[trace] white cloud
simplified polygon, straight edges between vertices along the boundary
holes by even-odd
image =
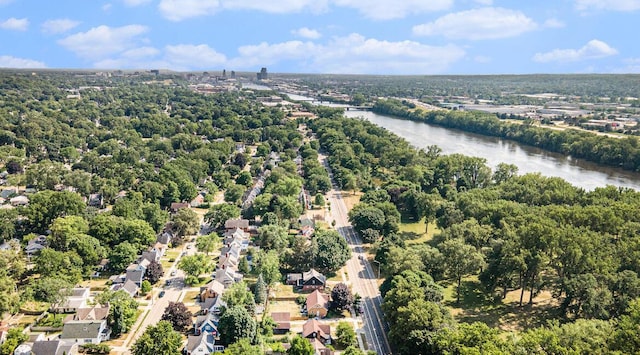
[[[187,69],[196,68],[209,68],[223,65],[226,61],[225,55],[219,53],[207,45],[203,44],[199,45],[180,44],[178,45],[169,45],[165,47],[165,60],[171,64],[173,68],[183,68]]]
[[[575,0],[575,6],[577,10],[582,11],[594,10],[595,11],[600,10],[623,11],[623,12],[630,11],[635,11],[640,9],[640,0]]]
[[[5,68],[45,68],[46,66],[44,62],[28,59],[23,58],[19,58],[11,56],[4,55],[0,57],[0,67]]]
[[[159,54],[160,52],[159,50],[153,47],[137,47],[139,48],[134,48],[126,51],[121,54],[122,57],[127,58],[135,59],[153,57]]]
[[[307,28],[308,27],[304,27],[291,31],[292,34],[298,37],[306,38],[311,39],[317,39],[321,37],[321,33],[316,30]]]
[[[565,27],[565,23],[559,20],[554,18],[549,18],[551,19],[548,19],[544,22],[543,27],[548,28],[561,28]]]
[[[534,61],[543,63],[554,62],[573,62],[590,59],[594,59],[612,56],[618,54],[617,49],[610,47],[606,42],[595,39],[590,41],[585,45],[578,49],[555,49],[549,52],[543,53],[536,53],[533,58]]]
[[[493,0],[473,0],[477,3],[486,6],[491,6],[493,4]]]
[[[42,32],[49,34],[58,34],[66,32],[74,28],[80,24],[80,22],[68,19],[56,19],[52,20],[48,20],[44,22],[41,26]]]
[[[0,23],[0,28],[10,30],[21,31],[25,31],[28,29],[29,23],[28,19],[26,18],[19,19],[15,18],[10,18]]]
[[[241,56],[230,61],[233,66],[250,69],[259,65],[270,65],[293,60],[298,66],[297,70],[312,72],[357,74],[362,73],[411,74],[421,73],[428,74],[440,73],[444,71],[453,63],[463,58],[465,54],[464,50],[456,46],[451,45],[439,47],[426,45],[412,41],[405,41],[393,42],[363,37],[357,33],[344,37],[337,37],[324,44],[317,44],[312,42],[292,41],[271,44],[263,43],[256,45],[244,46],[238,49]]]
[[[102,10],[106,12],[110,11],[112,7],[112,4],[111,3],[107,3],[102,6]]]
[[[162,0],[158,6],[160,11],[164,16],[166,18],[172,21],[180,21],[188,18],[206,15],[212,15],[220,10],[220,2],[217,0]]]
[[[158,7],[163,16],[172,21],[180,21],[189,18],[215,14],[223,10],[253,10],[279,14],[300,12],[307,9],[314,12],[318,12],[326,10],[328,0],[283,0],[275,1],[253,0],[161,0]]]
[[[148,27],[140,25],[130,25],[112,28],[108,26],[103,25],[98,27],[95,27],[86,32],[76,33],[58,41],[59,44],[74,52],[79,56],[91,59],[98,59],[115,54],[117,54],[136,47],[136,45],[139,40],[137,37],[146,32]]]
[[[9,4],[10,3],[14,1],[12,0],[0,0],[0,6],[3,5]]]
[[[220,0],[221,7],[225,9],[234,10],[255,10],[270,13],[282,14],[287,13],[297,13],[308,9],[313,12],[320,12],[326,10],[328,0],[280,0],[276,1],[256,0]]]
[[[133,7],[142,5],[147,4],[151,2],[151,0],[123,0],[123,1],[126,6]]]
[[[439,18],[433,22],[419,25],[413,27],[413,34],[423,36],[431,36],[440,35],[450,39],[458,39],[477,40],[494,39],[514,37],[526,32],[534,30],[538,27],[534,21],[519,11],[501,8],[490,8],[474,9],[455,13],[451,13]]]
[[[397,0],[393,1],[383,0],[332,0],[335,5],[357,9],[361,13],[366,17],[378,20],[387,20],[391,19],[402,18],[410,14],[417,14],[429,12],[440,11],[448,9],[453,5],[453,0]]]
[[[163,16],[172,21],[180,21],[188,18],[215,14],[224,10],[251,10],[277,14],[296,13],[307,11],[317,13],[326,11],[331,5],[355,9],[368,18],[382,20],[402,18],[410,14],[417,14],[445,10],[453,6],[453,0],[397,0],[393,1],[385,0],[282,0],[276,1],[254,0],[161,0],[158,7]],[[479,0],[485,3],[489,0]],[[128,0],[132,1],[142,1],[140,0]]]

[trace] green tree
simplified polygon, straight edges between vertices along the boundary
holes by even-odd
[[[189,235],[193,235],[197,233],[200,227],[200,221],[198,215],[191,209],[187,208],[183,208],[178,211],[172,218],[172,229],[177,236],[181,237]]]
[[[254,268],[256,274],[262,275],[264,279],[268,286],[272,286],[276,282],[280,281],[282,276],[279,270],[280,261],[279,254],[276,250],[272,250],[267,252],[260,250],[256,256],[256,260]]]
[[[145,295],[152,290],[152,288],[151,283],[147,280],[143,280],[141,284],[140,290],[143,295]]]
[[[298,335],[291,340],[289,351],[288,349],[287,354],[290,355],[315,355],[315,350],[313,346],[309,340]]]
[[[235,343],[244,338],[248,340],[251,343],[256,343],[257,339],[257,326],[256,322],[246,309],[241,306],[234,306],[225,310],[220,319],[218,327],[221,342],[227,345]]]
[[[419,298],[410,301],[407,306],[400,307],[397,311],[398,312],[397,321],[391,325],[391,330],[389,333],[389,338],[395,345],[400,353],[407,354],[419,354],[432,353],[433,346],[432,334],[442,329],[452,326],[454,322],[448,310],[441,305]]]
[[[254,298],[256,303],[261,305],[265,303],[267,299],[267,286],[261,273],[260,275],[259,273],[256,283],[254,287]]]
[[[203,254],[197,254],[193,255],[185,256],[180,259],[178,264],[178,268],[183,271],[188,275],[197,278],[202,274],[209,272],[213,269],[213,264],[210,258]]]
[[[199,252],[206,253],[207,256],[216,249],[220,242],[220,238],[217,233],[213,232],[212,233],[205,235],[198,236],[196,240],[196,247]]]
[[[121,243],[114,247],[109,257],[109,266],[112,270],[117,272],[122,271],[130,264],[135,260],[138,252],[136,246],[126,241]]]
[[[211,225],[215,229],[219,229],[223,227],[225,222],[230,219],[238,218],[240,215],[240,208],[232,204],[225,203],[221,204],[213,205],[205,215],[205,221]]]
[[[617,350],[625,354],[637,354],[640,350],[640,298],[630,302],[627,312],[619,318],[617,326],[610,342],[612,350]]]
[[[226,347],[222,355],[261,355],[264,353],[260,350],[260,346],[252,345],[249,340],[245,338],[241,338],[236,342]]]
[[[73,283],[81,280],[82,270],[82,259],[73,251],[64,252],[56,251],[50,248],[44,248],[35,259],[35,264],[34,271],[44,277],[61,277],[66,279]]]
[[[260,247],[269,250],[273,250],[281,252],[287,247],[289,243],[288,234],[288,230],[282,226],[276,225],[271,224],[260,227],[258,231],[258,239]]]
[[[52,221],[59,217],[67,215],[79,215],[83,213],[85,209],[85,205],[80,195],[67,191],[57,192],[46,190],[37,193],[31,196],[28,207],[26,209],[25,214],[33,231],[37,233],[44,233],[49,227]]]
[[[478,271],[484,264],[484,256],[472,246],[464,243],[463,239],[449,239],[438,246],[445,260],[445,267],[450,279],[457,281],[457,288],[456,297],[458,304],[460,300],[461,282],[464,276]]]
[[[130,295],[123,290],[113,291],[108,290],[101,293],[96,297],[96,302],[104,305],[109,304],[110,306],[107,322],[112,331],[114,337],[129,331],[135,322],[137,314],[138,304]]]
[[[355,332],[352,326],[349,322],[344,321],[340,321],[336,328],[336,343],[343,348],[347,348],[348,347],[357,345],[357,341]]]
[[[243,195],[246,190],[246,187],[241,185],[234,184],[232,185],[227,187],[224,194],[224,201],[233,204],[239,204],[241,199]]]
[[[10,355],[14,354],[14,349],[21,344],[29,339],[29,336],[23,332],[22,328],[13,327],[15,328],[10,328],[7,332],[7,336],[5,341],[0,347],[0,355]]]
[[[244,281],[243,281],[232,284],[229,288],[228,287],[222,297],[228,308],[232,308],[236,306],[241,306],[245,308],[250,314],[253,314],[255,309],[255,301],[253,293],[250,291]]]
[[[156,326],[149,326],[142,335],[133,345],[132,352],[135,355],[161,354],[166,355],[179,355],[182,342],[180,334],[172,329],[171,323],[167,321],[159,321]]]
[[[352,346],[347,347],[342,353],[344,355],[365,355],[364,352],[357,347],[352,345]]]
[[[312,241],[315,252],[314,258],[315,262],[315,268],[324,273],[331,273],[336,271],[342,267],[351,256],[351,251],[349,248],[345,239],[335,231],[331,230],[327,231],[322,230],[316,232]]]

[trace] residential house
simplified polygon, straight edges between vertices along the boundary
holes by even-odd
[[[303,324],[303,330],[301,334],[303,338],[306,338],[313,342],[314,339],[319,341],[325,345],[331,344],[332,337],[331,339],[330,324],[324,324],[319,321],[315,319],[311,319]]]
[[[220,314],[224,307],[226,307],[226,302],[222,301],[222,297],[220,294],[220,296],[213,298],[209,298],[204,301],[205,302],[200,303],[201,310],[206,314],[216,314],[214,315]]]
[[[249,220],[245,219],[230,219],[225,222],[225,229],[227,232],[230,231],[235,231],[236,229],[240,229],[244,231],[244,232],[248,232],[249,230]]]
[[[0,191],[0,197],[5,199],[5,200],[15,196],[18,192],[16,189],[2,189],[4,190]]]
[[[52,308],[53,311],[57,313],[75,313],[78,309],[83,308],[87,308],[88,303],[90,295],[90,288],[73,288],[70,295],[66,299],[65,301],[55,305]]]
[[[146,267],[141,263],[138,264],[134,263],[128,266],[126,270],[126,280],[130,280],[134,282],[138,287],[140,287],[145,275],[146,271]]]
[[[313,339],[310,341],[314,349],[314,355],[332,355],[334,354],[333,350],[330,349],[325,346],[320,340],[316,339]]]
[[[79,354],[79,347],[77,343],[70,343],[59,340],[44,340],[34,342],[31,351],[31,355],[72,355]]]
[[[192,208],[196,208],[204,204],[205,202],[204,196],[200,193],[194,198],[194,199],[189,202],[191,203],[189,203]]]
[[[189,355],[210,354],[216,352],[220,352],[224,351],[224,346],[218,345],[215,344],[215,337],[211,334],[203,333],[195,336],[188,336],[187,344],[184,349],[184,354]]]
[[[320,290],[325,288],[326,282],[326,277],[314,269],[310,269],[310,271],[302,273],[303,274],[297,273],[287,274],[286,279],[286,283],[304,291],[316,290]]]
[[[103,341],[106,341],[110,339],[111,330],[108,328],[106,320],[86,320],[84,321],[75,321],[67,322],[63,327],[62,334],[60,335],[60,339],[70,342],[74,342],[80,344],[88,344],[86,343],[98,344]]]
[[[226,232],[224,236],[225,236],[224,243],[227,247],[234,243],[240,246],[242,251],[247,250],[249,243],[250,237],[243,229],[237,228]]]
[[[162,256],[162,250],[164,249],[157,249],[153,247],[148,250],[141,253],[141,256],[139,260],[146,260],[149,262],[156,261],[154,262],[159,262]],[[158,244],[162,245],[163,244],[157,243]]]
[[[173,214],[177,213],[180,209],[187,208],[191,207],[190,206],[189,203],[176,202],[172,202],[170,206],[170,212]]]
[[[329,308],[329,300],[328,296],[322,293],[318,290],[314,290],[312,293],[307,296],[306,303],[306,308],[308,316],[311,317],[323,318],[327,315]]]
[[[20,242],[21,241],[15,238],[11,239],[6,241],[1,244],[0,245],[0,251],[13,251],[17,253],[19,252],[21,247]]]
[[[207,299],[212,298],[216,298],[224,293],[225,287],[222,283],[217,280],[213,280],[200,288],[200,301],[203,302]]]
[[[291,325],[291,321],[290,312],[272,312],[271,315],[272,319],[275,321],[276,325],[273,330],[274,334],[284,334],[290,331]]]
[[[237,272],[240,259],[240,251],[239,247],[235,247],[222,254],[219,259],[218,267],[221,268],[231,269]]]
[[[84,308],[79,308],[75,314],[69,317],[65,322],[72,321],[82,321],[95,320],[95,321],[107,319],[110,308],[109,304],[106,305],[96,304],[92,306]]]
[[[9,199],[11,205],[16,207],[19,206],[25,206],[29,204],[29,198],[26,196],[22,195],[11,198],[10,201]]]
[[[159,243],[166,245],[169,245],[174,237],[173,233],[170,230],[166,229],[161,233],[159,234],[158,235],[156,240],[158,244]]]
[[[212,334],[217,337],[218,333],[218,329],[219,319],[217,315],[210,313],[209,314],[198,316],[194,325],[194,334],[199,335],[202,333],[208,333]]]
[[[221,283],[227,287],[234,283],[242,281],[243,275],[233,270],[225,268],[221,268],[216,270],[214,279]]]
[[[25,254],[29,259],[34,256],[40,253],[40,251],[46,247],[48,243],[47,242],[46,236],[43,235],[39,235],[39,236],[31,240],[27,243],[27,245],[24,250]]]
[[[134,297],[137,295],[140,288],[136,283],[131,280],[127,280],[123,283],[121,283],[113,284],[110,289],[110,290],[115,291],[122,290],[128,294],[132,297]]]
[[[87,205],[91,207],[102,208],[104,207],[104,200],[102,194],[96,193],[94,194],[90,194],[88,199],[87,201]]]

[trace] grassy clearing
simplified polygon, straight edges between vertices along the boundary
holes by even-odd
[[[435,234],[439,233],[439,231],[434,223],[429,223],[428,231],[429,232],[425,233],[426,226],[425,228],[424,218],[418,222],[410,223],[400,223],[399,228],[399,232],[401,237],[405,240],[407,245],[415,244],[419,244],[427,242],[433,239]]]
[[[194,302],[198,300],[199,300],[199,295],[201,293],[197,290],[193,290],[195,291],[187,291],[184,297],[184,301],[185,303],[190,302]]]
[[[520,290],[511,291],[504,300],[490,296],[486,296],[476,276],[463,279],[461,286],[461,296],[460,303],[456,303],[456,283],[442,284],[445,288],[444,295],[444,304],[450,308],[453,315],[459,321],[468,323],[478,321],[485,323],[491,327],[496,327],[505,331],[525,330],[546,324],[547,320],[558,318],[557,307],[549,292],[542,292],[534,298],[532,306],[525,303],[529,300],[527,291],[524,296],[525,304],[520,308],[519,303]]]

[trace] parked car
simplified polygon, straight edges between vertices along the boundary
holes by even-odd
[[[160,292],[158,297],[161,298],[165,295],[165,291],[164,290]]]
[[[177,273],[177,271],[175,270],[173,270],[170,275],[173,276],[175,276]]]

